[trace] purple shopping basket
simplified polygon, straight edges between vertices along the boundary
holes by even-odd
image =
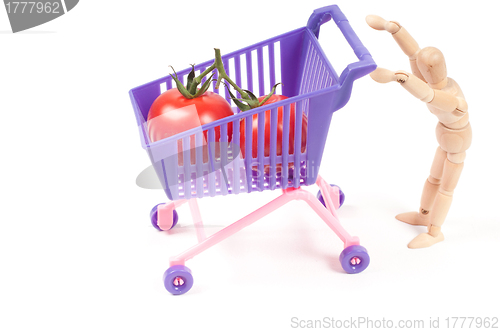
[[[355,34],[346,18],[337,6],[333,5],[314,10],[306,26],[225,55],[222,59],[228,75],[240,86],[246,87],[257,95],[265,95],[275,83],[282,82],[282,92],[288,99],[240,113],[235,106],[233,115],[156,142],[150,142],[147,129],[147,117],[150,106],[163,90],[175,87],[171,77],[167,76],[135,88],[129,91],[140,133],[141,142],[148,154],[165,191],[170,200],[184,199],[295,187],[314,184],[317,178],[332,114],[348,102],[354,81],[374,70],[376,66],[370,54]],[[323,52],[318,41],[320,26],[331,19],[335,22],[360,61],[347,65],[339,77]],[[270,117],[270,142],[267,155],[265,152],[264,129],[266,111]],[[277,151],[277,136],[278,116],[283,117],[282,143],[281,156]],[[257,146],[252,146],[252,119],[255,113],[258,120]],[[307,117],[307,137],[305,150],[302,145],[302,120]],[[212,91],[220,94],[234,106],[226,90],[221,88],[217,91],[213,85]],[[197,72],[202,71],[212,64],[212,60],[194,66]],[[290,125],[295,122],[293,148],[289,146]],[[180,80],[184,82],[191,68],[177,72]],[[245,135],[245,157],[240,150],[241,135]],[[184,152],[180,161],[179,149],[183,146],[185,151],[194,146],[194,153]],[[232,135],[228,135],[228,123],[232,123]],[[220,141],[215,141],[216,131],[221,133]],[[208,153],[208,159],[204,155],[204,148]],[[204,130],[208,133],[205,143]]]

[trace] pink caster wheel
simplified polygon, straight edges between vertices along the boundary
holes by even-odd
[[[329,186],[333,187],[337,187],[339,190],[340,198],[339,196],[339,201],[340,203],[339,208],[342,206],[345,200],[345,195],[342,191],[337,185],[332,184]],[[317,196],[316,196],[322,205],[323,204],[326,208],[326,206],[325,202],[321,193],[321,191],[318,191]]]
[[[153,207],[153,208],[150,213],[150,217],[152,225],[157,229],[157,230],[162,231],[158,225],[158,207],[161,203]],[[178,220],[178,215],[176,211],[177,210],[173,210],[173,221],[171,229],[177,224]]]
[[[189,291],[193,285],[193,278],[190,269],[183,265],[175,265],[167,269],[163,277],[165,287],[171,294],[176,295],[180,295],[185,293]]]
[[[340,255],[339,259],[343,268],[347,273],[352,274],[359,273],[365,270],[368,266],[370,262],[370,259],[366,249],[359,245],[353,245],[344,249]]]

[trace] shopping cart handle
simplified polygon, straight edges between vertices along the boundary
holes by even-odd
[[[308,21],[307,26],[318,39],[319,36],[320,26],[332,19],[337,25],[360,61],[350,64],[345,68],[340,77],[340,84],[351,83],[355,80],[366,75],[375,70],[376,66],[369,51],[365,48],[352,28],[344,14],[341,11],[337,5],[331,5],[314,10]]]

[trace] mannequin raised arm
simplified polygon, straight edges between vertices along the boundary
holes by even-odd
[[[408,32],[408,31],[397,22],[391,21],[387,21],[381,17],[376,15],[369,15],[366,17],[366,21],[369,26],[376,30],[383,30],[387,31],[391,34],[402,50],[409,58],[411,69],[413,74],[425,82],[425,80],[419,70],[416,63],[417,56],[420,50],[419,45]]]
[[[404,88],[418,99],[446,112],[456,112],[463,113],[467,112],[467,103],[463,98],[459,98],[448,93],[429,87],[428,84],[416,76],[404,71],[399,71],[395,72],[382,68],[378,68],[369,75],[378,83],[386,83],[394,81],[400,83],[403,88]]]

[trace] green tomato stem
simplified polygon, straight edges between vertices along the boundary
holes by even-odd
[[[214,61],[214,64],[213,64],[197,77],[193,80],[195,80],[197,85],[201,83],[202,78],[209,74],[211,72],[216,68],[215,63]]]
[[[197,89],[197,87],[205,76],[217,69],[218,73],[218,76],[215,88],[218,89],[223,79],[237,91],[241,95],[241,100],[247,102],[249,108],[254,108],[260,106],[271,97],[274,92],[277,85],[274,86],[271,92],[260,104],[257,99],[250,91],[241,89],[235,82],[230,79],[225,70],[221,55],[220,49],[215,48],[215,59],[213,64],[202,72],[200,75],[192,79],[191,83],[188,82],[189,92],[177,78],[177,75],[173,76],[171,75],[175,81],[179,90],[185,97],[190,99],[198,97],[206,91],[210,82],[205,82],[202,87],[202,89]],[[190,75],[194,75],[194,65],[193,70]],[[234,97],[228,89],[229,92],[234,99]],[[209,80],[213,77],[213,73]],[[188,76],[188,81],[191,79]]]
[[[200,84],[203,78],[215,69],[217,69],[219,75],[216,84],[215,88],[219,90],[220,83],[222,79],[225,79],[235,90],[239,92],[242,98],[245,99],[249,98],[248,94],[244,91],[235,83],[230,79],[225,70],[222,60],[220,49],[215,48],[215,59],[213,64],[209,67],[202,73],[193,80],[198,84],[196,85]]]
[[[218,89],[220,85],[222,78],[224,78],[234,89],[240,93],[241,97],[245,99],[249,98],[247,93],[245,92],[232,81],[227,74],[224,68],[222,61],[220,49],[216,48],[215,49],[215,61],[214,63],[217,69],[219,74],[216,85],[216,89]]]

